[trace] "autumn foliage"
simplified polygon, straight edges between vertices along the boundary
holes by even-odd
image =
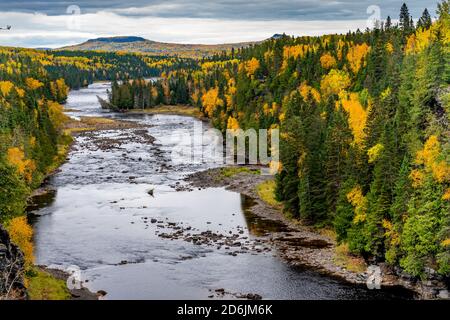
[[[365,43],[361,44],[358,44],[350,48],[348,54],[347,53],[347,58],[349,65],[349,66],[353,73],[358,73],[361,68],[365,63],[365,60],[370,50],[370,47]]]
[[[0,91],[4,97],[7,97],[11,91],[11,90],[14,86],[12,82],[10,81],[0,81]]]
[[[340,94],[343,90],[347,89],[351,84],[351,80],[349,76],[345,71],[333,69],[328,74],[323,76],[321,83],[321,91],[323,95],[327,97],[331,95],[336,95]]]
[[[23,151],[16,147],[12,147],[7,150],[7,159],[10,164],[15,167],[19,175],[21,175],[29,182],[31,182],[33,173],[36,168],[35,162],[30,159],[26,159]]]
[[[336,66],[336,60],[331,54],[327,53],[323,54],[320,59],[321,64],[324,69],[330,69]]]
[[[296,37],[284,36],[243,48],[236,48],[197,60],[174,57],[153,57],[121,53],[92,52],[78,53],[59,51],[50,55],[43,51],[0,49],[0,119],[3,157],[0,157],[0,167],[8,178],[0,181],[0,186],[14,183],[19,191],[22,184],[43,174],[48,159],[41,150],[51,153],[56,147],[60,127],[64,120],[60,105],[64,100],[68,87],[84,86],[94,79],[109,79],[113,81],[110,102],[122,109],[151,108],[161,104],[191,105],[211,120],[211,124],[222,131],[228,129],[280,129],[280,168],[276,178],[276,196],[290,216],[305,223],[325,225],[336,230],[337,239],[353,254],[358,254],[399,267],[411,275],[427,278],[427,270],[434,270],[445,277],[450,275],[449,227],[450,197],[449,149],[450,73],[448,60],[450,39],[449,1],[443,1],[438,5],[437,20],[431,21],[425,14],[417,28],[404,5],[399,25],[383,23],[369,30],[313,37]],[[157,82],[147,82],[143,79],[151,74],[161,76]]]
[[[217,107],[223,106],[223,100],[219,98],[218,89],[217,87],[211,89],[204,94],[202,98],[202,104],[207,115],[211,117],[213,116],[213,114]]]
[[[260,65],[259,61],[255,58],[253,58],[248,61],[244,63],[243,67],[248,77],[249,77],[253,76],[258,69],[259,69]]]
[[[349,94],[343,91],[341,91],[339,103],[342,107],[349,115],[348,122],[353,134],[355,143],[358,144],[362,144],[364,140],[365,136],[365,129],[369,110],[366,110],[362,105],[360,101],[359,95],[356,93],[351,93]]]
[[[33,249],[34,251],[33,242],[33,231],[32,227],[28,223],[26,217],[22,216],[11,219],[8,223],[7,228],[8,232],[13,243],[15,243],[21,249],[24,254],[25,263],[28,268],[32,266],[34,261],[34,256]]]

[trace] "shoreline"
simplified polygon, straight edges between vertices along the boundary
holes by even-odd
[[[265,237],[267,242],[269,242],[277,248],[278,256],[291,265],[313,268],[320,273],[337,277],[350,283],[357,284],[366,284],[366,279],[365,273],[358,273],[347,271],[340,267],[329,261],[331,257],[332,250],[336,245],[335,241],[329,237],[320,234],[287,218],[280,210],[264,202],[257,193],[256,188],[260,183],[271,180],[271,177],[244,171],[236,173],[230,176],[225,176],[220,172],[224,168],[215,168],[189,175],[186,180],[192,187],[199,188],[224,187],[228,190],[240,193],[250,198],[252,202],[247,210],[253,214],[263,219],[273,222],[278,228]],[[251,170],[258,170],[257,166],[252,167],[245,167]],[[294,245],[295,240],[299,241],[300,245]],[[321,260],[316,259],[321,256]]]
[[[78,289],[72,288],[74,289],[67,288],[67,289],[71,296],[70,300],[98,300],[106,294],[106,292],[100,291],[96,293],[92,292],[81,283]],[[55,279],[62,281],[67,284],[67,280],[69,279],[70,275],[69,273],[63,270],[50,268],[46,266],[39,266],[38,264],[37,268],[42,271],[45,272]]]
[[[188,187],[204,189],[214,187],[224,187],[229,190],[240,193],[252,200],[247,210],[262,219],[271,221],[277,225],[279,230],[266,234],[262,238],[266,244],[276,249],[277,255],[288,264],[295,267],[309,268],[325,276],[338,279],[350,284],[359,285],[365,285],[370,274],[367,270],[367,264],[361,272],[352,271],[336,262],[336,250],[338,246],[333,238],[311,227],[302,225],[297,221],[287,218],[281,209],[268,204],[258,195],[257,185],[272,180],[272,176],[264,176],[250,172],[260,170],[260,166],[245,166],[246,170],[238,170],[230,175],[225,175],[220,171],[228,169],[223,167],[194,173],[184,179],[188,183]],[[411,297],[423,299],[437,299],[443,288],[435,289],[437,286],[409,279],[408,276],[400,277],[390,268],[384,265],[380,265],[383,273],[382,285],[384,289],[403,289],[411,292]],[[100,117],[81,117],[81,121],[70,120],[64,132],[72,137],[94,131],[129,129],[143,126],[129,121],[112,119]],[[193,107],[181,106],[164,106],[150,109],[130,111],[134,113],[151,114],[168,114],[188,116],[203,120],[209,120],[199,115],[200,111]],[[73,141],[69,146],[63,160],[54,171],[49,174],[46,179],[58,171],[59,167],[64,163],[73,145]],[[43,188],[48,191],[44,181],[40,188],[33,192],[37,192]],[[350,257],[356,259],[360,262],[361,258]],[[184,187],[177,191],[185,191]],[[66,274],[66,280],[68,275],[63,271],[57,270]],[[198,114],[191,114],[194,110]],[[51,275],[55,276],[52,270]]]
[[[156,115],[160,114],[165,115],[172,115],[187,116],[195,118],[204,121],[211,121],[202,114],[200,110],[196,107],[185,105],[160,105],[151,108],[141,109],[131,109],[126,111],[127,113],[138,114],[147,114]]]
[[[80,117],[80,120],[69,119],[64,126],[63,131],[63,136],[70,137],[71,140],[59,146],[61,149],[57,160],[53,163],[37,188],[32,190],[27,200],[29,203],[35,197],[42,196],[55,190],[48,188],[47,181],[50,177],[59,172],[60,168],[68,159],[67,157],[71,150],[75,142],[74,138],[80,135],[87,134],[90,132],[108,130],[116,130],[138,128],[144,128],[145,126],[130,121],[113,119],[102,117]],[[63,110],[67,112],[69,110]]]
[[[59,172],[61,166],[68,160],[68,156],[75,144],[75,137],[81,135],[88,134],[94,131],[112,130],[116,130],[146,127],[130,121],[112,119],[101,117],[80,117],[80,120],[69,119],[65,124],[63,130],[62,138],[64,142],[58,146],[58,157],[55,161],[49,168],[47,173],[43,178],[39,186],[35,189],[31,191],[27,199],[27,206],[29,207],[34,205],[33,199],[44,196],[55,191],[55,190],[48,185],[48,179]],[[98,300],[107,293],[100,291],[96,293],[92,292],[87,288],[82,285],[80,289],[69,289],[67,286],[67,280],[71,275],[63,270],[49,268],[45,266],[35,264],[32,266],[36,269],[36,274],[40,273],[40,276],[49,277],[56,281],[56,286],[63,282],[67,288],[67,292],[71,295],[64,300]],[[70,137],[70,140],[64,139],[64,137]],[[26,217],[29,214],[25,212]]]
[[[185,180],[191,188],[199,188],[224,187],[228,190],[240,193],[251,199],[252,203],[248,209],[250,213],[265,220],[269,220],[279,227],[278,229],[263,236],[264,241],[276,249],[277,255],[283,261],[292,266],[312,269],[322,275],[342,280],[348,283],[356,285],[366,285],[371,274],[366,263],[359,257],[349,255],[345,258],[356,259],[358,263],[364,263],[363,269],[357,271],[349,269],[338,262],[340,257],[339,246],[331,236],[312,227],[303,225],[298,221],[286,217],[282,210],[267,203],[258,195],[257,185],[272,180],[272,176],[265,176],[250,172],[261,168],[257,166],[245,166],[236,168],[245,168],[249,170],[234,170],[233,175],[224,175],[223,171],[231,167],[210,169],[188,175]],[[448,299],[448,289],[443,281],[434,280],[426,281],[415,279],[397,269],[383,263],[376,265],[372,265],[380,268],[382,277],[381,284],[382,289],[394,290],[399,289],[411,294],[413,299]]]

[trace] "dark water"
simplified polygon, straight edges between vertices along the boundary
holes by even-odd
[[[154,218],[165,223],[174,222],[200,232],[209,230],[217,233],[234,234],[251,239],[282,227],[251,215],[245,208],[252,204],[249,200],[222,188],[177,192],[170,186],[183,184],[182,179],[186,174],[216,166],[213,156],[206,157],[197,163],[192,163],[172,151],[189,134],[178,129],[190,129],[201,122],[189,117],[158,115],[112,115],[152,126],[144,129],[113,130],[94,133],[88,137],[79,137],[69,160],[48,183],[58,191],[37,201],[39,205],[33,208],[35,236],[35,252],[37,263],[65,268],[71,265],[80,267],[87,287],[94,291],[106,290],[108,299],[207,299],[215,289],[222,288],[231,293],[256,293],[267,299],[382,299],[405,298],[403,293],[380,291],[370,291],[363,287],[352,286],[317,274],[313,271],[294,269],[278,259],[273,252],[239,254],[233,257],[224,249],[208,246],[200,246],[186,241],[161,238],[156,234],[167,230],[147,221]],[[66,108],[79,110],[68,113],[73,116],[104,116],[95,95],[104,96],[108,85],[99,83],[78,91],[71,92]],[[147,143],[143,131],[156,138],[155,144]],[[154,189],[153,197],[147,193]]]

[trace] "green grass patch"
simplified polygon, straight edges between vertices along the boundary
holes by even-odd
[[[250,169],[246,167],[228,167],[226,168],[222,168],[220,171],[220,177],[225,178],[229,178],[241,173],[256,174],[260,174],[260,170],[256,169]]]
[[[328,226],[324,226],[326,227],[321,227],[316,230],[318,233],[331,239],[335,241],[336,241],[337,237],[335,230],[332,227]]]
[[[361,273],[366,271],[367,266],[363,259],[360,257],[355,256],[351,254],[347,244],[343,243],[335,248],[335,255],[334,260],[337,265],[345,268],[350,271],[355,272]]]
[[[71,295],[68,289],[67,290],[66,282],[55,278],[48,273],[39,269],[35,269],[32,273],[27,279],[28,287],[27,287],[29,296],[31,300],[67,300],[71,298]]]
[[[180,105],[161,105],[150,108],[144,109],[133,109],[128,111],[138,113],[143,112],[151,114],[159,114],[180,115],[189,116],[201,119],[205,117],[204,116],[197,107]]]
[[[282,207],[282,203],[276,200],[275,195],[276,182],[273,180],[270,180],[263,182],[256,187],[258,196],[265,202],[271,206],[275,208],[280,208]]]

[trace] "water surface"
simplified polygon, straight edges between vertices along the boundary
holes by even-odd
[[[109,83],[96,83],[87,88],[71,92],[66,106],[71,116],[101,116],[118,117],[150,126],[145,128],[96,132],[76,138],[76,143],[67,161],[49,182],[57,191],[41,199],[43,204],[32,208],[35,233],[35,252],[37,263],[64,268],[73,265],[80,267],[85,285],[93,291],[106,290],[108,299],[208,299],[216,289],[223,288],[230,293],[256,293],[267,299],[354,299],[405,298],[396,292],[371,291],[322,276],[311,270],[302,270],[290,267],[278,259],[273,251],[252,252],[230,255],[230,249],[199,245],[179,239],[162,238],[160,233],[169,232],[168,223],[175,223],[196,233],[208,231],[241,237],[243,241],[254,241],[260,235],[278,227],[249,215],[245,208],[249,201],[239,194],[220,188],[178,192],[172,187],[182,185],[186,174],[217,166],[214,156],[204,158],[196,163],[185,161],[172,151],[187,137],[185,133],[173,134],[181,129],[190,130],[201,121],[189,117],[162,115],[114,115],[101,110],[96,95],[105,98]],[[157,140],[149,144],[148,134]],[[214,148],[209,141],[204,147]],[[158,223],[151,223],[149,219],[156,219]],[[204,132],[209,128],[203,124]]]

